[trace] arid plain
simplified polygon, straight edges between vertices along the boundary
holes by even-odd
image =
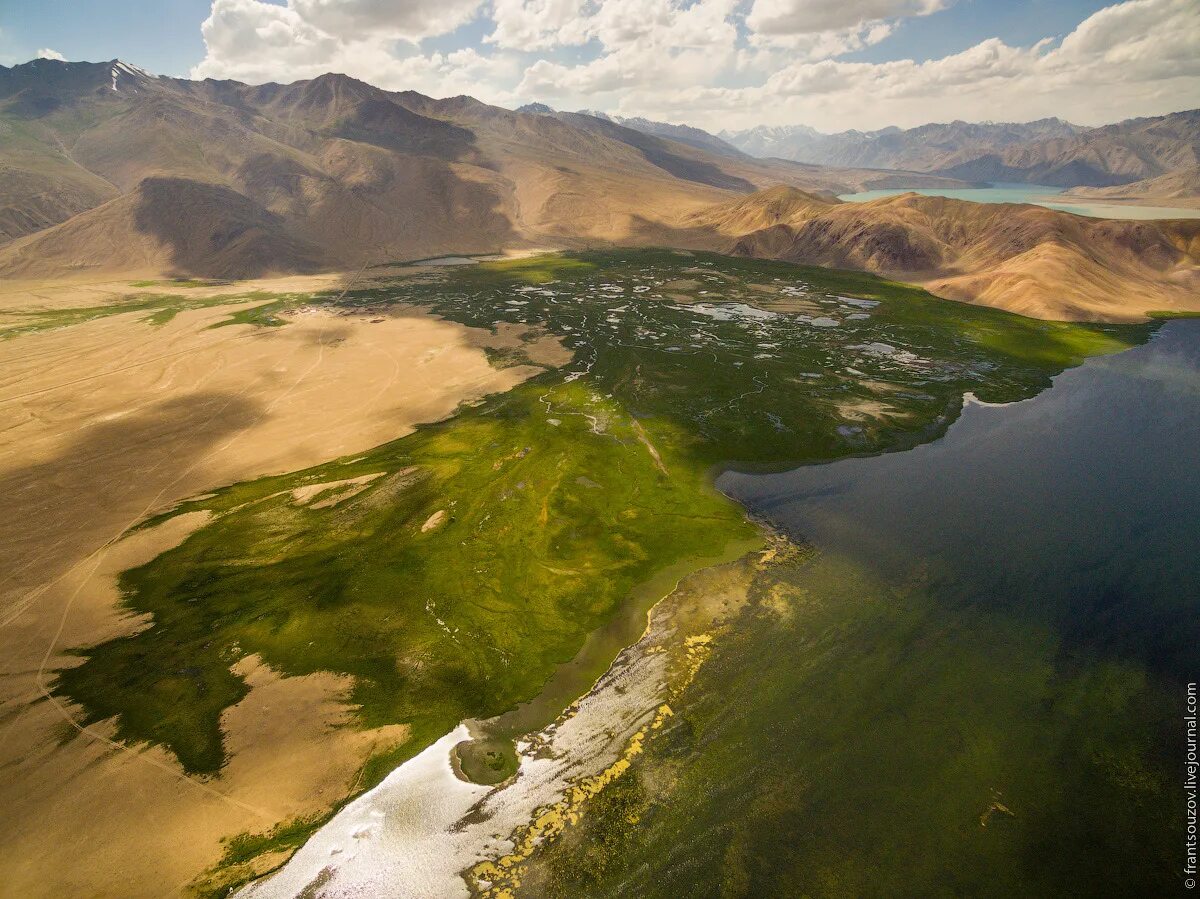
[[[541,368],[491,366],[484,350],[522,345],[538,363],[559,364],[567,358],[556,342],[462,327],[417,309],[344,315],[301,308],[286,315],[286,326],[214,325],[264,300],[237,301],[239,293],[337,295],[355,279],[352,273],[187,288],[188,304],[217,300],[221,305],[181,311],[167,325],[151,326],[140,313],[118,314],[0,342],[0,401],[6,424],[0,446],[0,540],[6,548],[0,645],[4,715],[2,725],[3,803],[21,830],[7,833],[2,872],[6,891],[68,893],[171,893],[220,859],[222,837],[325,811],[346,793],[370,753],[406,739],[403,725],[365,732],[332,727],[346,718],[346,679],[331,675],[281,680],[254,659],[242,663],[253,690],[223,721],[236,761],[212,784],[189,779],[162,748],[119,746],[106,726],[76,727],[71,709],[46,691],[55,670],[73,664],[70,649],[145,626],[120,608],[115,576],[175,545],[200,523],[194,515],[126,535],[143,518],[218,486],[273,473],[292,471],[378,445],[452,413],[458,405],[513,386]],[[30,285],[4,291],[5,308],[54,313],[152,292],[118,283]],[[99,820],[113,839],[89,841],[87,829]]]

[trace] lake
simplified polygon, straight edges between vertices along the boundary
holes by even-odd
[[[934,560],[964,595],[989,597],[988,602],[1019,602],[1036,594],[1039,606],[1060,608],[1061,625],[1142,663],[1181,678],[1197,660],[1200,630],[1191,612],[1200,611],[1200,458],[1200,321],[1182,320],[1167,324],[1145,345],[1114,356],[1095,358],[1058,376],[1052,389],[1024,402],[995,407],[970,401],[943,439],[905,452],[847,460],[770,475],[725,474],[718,485],[754,511],[818,546],[895,574],[911,566],[913,559]],[[1094,624],[1100,597],[1111,612],[1118,600],[1124,604],[1119,627],[1107,633]]]
[[[1200,476],[1200,321],[1166,323],[1143,347],[1085,362],[1032,399],[1001,407],[969,402],[941,439],[906,451],[849,459],[772,474],[724,473],[718,486],[804,547],[796,561],[765,570],[752,590],[757,604],[718,635],[715,650],[686,695],[672,703],[675,725],[661,740],[648,744],[638,773],[621,781],[588,814],[576,850],[552,848],[526,882],[553,885],[547,896],[1118,896],[1183,894],[1184,683],[1200,679]]]
[[[838,328],[775,333],[767,329],[809,327],[798,320],[721,321],[721,352],[763,349],[820,355],[782,358],[778,394],[733,383],[741,358],[724,368],[720,385],[738,399],[764,397],[777,417],[792,401],[806,404],[790,422],[824,423],[823,409],[852,401],[843,384],[798,378],[874,345],[858,327],[939,360],[913,369],[891,367],[871,380],[888,402],[854,408],[909,424],[907,439],[870,444],[847,429],[859,456],[772,473],[725,472],[717,486],[791,541],[772,538],[770,550],[707,569],[636,623],[644,635],[557,722],[518,742],[519,774],[500,787],[460,780],[451,758],[481,722],[459,724],[344,807],[273,877],[240,894],[258,899],[303,895],[466,896],[465,870],[541,847],[515,870],[526,896],[915,896],[1166,895],[1178,890],[1182,863],[1182,682],[1198,678],[1200,484],[1193,471],[1200,438],[1200,321],[1178,321],[1124,335],[1131,350],[1090,360],[1050,380],[1023,375],[1018,357],[979,356],[970,333],[1031,351],[1065,327],[896,293]],[[553,295],[535,315],[585,332],[589,314],[609,324],[609,303],[629,311],[632,297],[559,304]],[[739,459],[772,444],[801,447],[803,431],[771,427],[738,435]],[[637,325],[677,349],[678,308],[646,304]],[[1039,396],[1001,407],[960,400],[965,389],[995,398],[1025,396],[1045,385]],[[669,393],[672,403],[718,389],[704,381]],[[645,377],[650,347],[636,346],[627,358]],[[598,356],[586,364],[600,376],[622,369]],[[902,452],[867,455],[868,449],[929,441]],[[604,449],[637,445],[595,434]],[[622,457],[621,477],[629,477],[638,456]],[[637,402],[646,410],[655,399],[642,385]],[[730,421],[751,423],[746,404]]]
[[[899,188],[879,189],[841,195],[839,199],[852,202],[863,202],[910,192],[928,196],[939,196],[982,203],[1026,203],[1092,217],[1124,219],[1200,218],[1200,208],[1126,205],[1115,203],[1055,200],[1065,190],[1060,187],[1019,183],[996,183],[989,187],[960,189]]]
[[[760,746],[811,787],[803,798],[776,801],[788,812],[759,830],[748,863],[775,869],[760,882],[770,892],[795,874],[773,857],[782,853],[804,868],[830,865],[847,884],[865,869],[895,872],[894,889],[926,895],[951,882],[970,895],[1130,894],[1140,889],[1163,895],[1178,889],[1182,868],[1183,684],[1200,678],[1200,320],[1168,323],[1143,347],[1090,361],[1057,377],[1050,391],[1000,408],[971,402],[941,440],[906,451],[764,475],[726,473],[718,484],[757,514],[815,547],[826,561],[804,598],[832,610],[809,621],[840,632],[825,639],[774,628],[759,631],[719,676],[728,683],[746,683],[746,664],[764,672],[721,702],[748,707],[722,721],[725,731],[760,728],[759,738],[742,741],[747,767],[772,770]],[[743,789],[759,804],[779,785],[756,776]],[[839,849],[859,863],[830,862]]]

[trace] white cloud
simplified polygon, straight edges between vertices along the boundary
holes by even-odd
[[[250,81],[289,80],[320,74],[338,54],[339,42],[333,37],[305,22],[294,9],[256,0],[214,0],[208,17],[200,28],[207,50],[206,57],[192,70],[195,77],[233,78]]]
[[[35,58],[42,59],[48,59],[61,61],[65,61],[65,56],[61,53],[55,50],[48,48],[44,48],[37,50]]]
[[[512,49],[530,51],[582,45],[593,40],[606,51],[615,52],[637,46],[655,46],[664,52],[734,44],[737,30],[730,19],[738,0],[606,0],[602,4],[582,0],[492,0],[491,15],[496,27],[486,41]]]
[[[754,0],[745,19],[751,45],[757,48],[784,50],[795,58],[812,61],[844,55],[878,43],[892,34],[898,21],[904,18],[926,16],[953,5],[955,0],[799,0]]]
[[[530,65],[516,92],[529,98],[588,98],[593,106],[600,102],[619,108],[623,93],[651,84],[661,90],[681,88],[710,80],[738,66],[737,29],[731,18],[737,0],[697,0],[688,6],[678,0],[609,0],[576,22],[584,40],[594,40],[603,50],[596,59],[571,65],[540,59]],[[501,18],[496,33],[506,26]]]
[[[1049,39],[1029,48],[1013,47],[994,37],[958,53],[922,62],[906,60],[867,64],[834,59],[793,61],[772,72],[762,84],[733,90],[701,86],[641,101],[658,109],[690,108],[699,112],[691,117],[712,127],[745,127],[760,123],[777,124],[805,123],[827,130],[895,124],[906,126],[955,118],[1021,120],[1057,115],[1088,124],[1200,106],[1200,5],[1190,0],[1132,0],[1094,13],[1056,46]]]
[[[288,5],[305,21],[330,33],[344,35],[356,33],[416,41],[426,37],[448,33],[472,19],[484,0],[375,0],[289,0]]]
[[[547,50],[559,46],[574,46],[585,44],[590,38],[583,0],[494,0],[491,13],[495,27],[487,41],[501,47],[527,51]]]
[[[202,30],[208,53],[192,74],[252,81],[288,81],[336,70],[391,89],[412,89],[438,96],[463,93],[504,105],[542,99],[562,108],[597,108],[720,129],[754,125],[804,123],[828,130],[914,124],[952,118],[1013,120],[1057,115],[1088,123],[1200,106],[1200,4],[1193,0],[1129,0],[1098,11],[1060,40],[1048,38],[1032,47],[1012,46],[995,37],[941,58],[873,63],[847,61],[845,54],[890,39],[901,18],[933,14],[955,0],[582,0],[285,0],[215,0]],[[433,53],[423,39],[446,34],[475,17],[483,20],[473,39],[439,37],[437,47],[461,47]]]
[[[955,0],[832,0],[755,0],[747,18],[747,27],[761,36],[807,34],[850,29],[856,30],[864,24],[888,19],[928,15],[952,5]]]
[[[811,61],[841,56],[881,42],[892,34],[896,24],[889,21],[873,21],[842,29],[788,34],[752,34],[751,42],[755,49],[762,51],[780,51],[773,56],[778,66],[795,59]]]
[[[511,103],[515,99],[510,89],[522,72],[513,56],[503,53],[484,55],[469,46],[449,53],[416,53],[410,44],[408,54],[397,53],[397,35],[406,28],[414,39],[420,29],[452,28],[469,5],[472,13],[479,3],[455,5],[452,0],[441,3],[443,10],[459,10],[439,19],[427,16],[419,20],[411,8],[401,17],[387,4],[348,2],[336,16],[330,8],[317,11],[321,26],[312,21],[313,7],[300,0],[282,6],[262,0],[214,0],[208,19],[201,25],[207,56],[191,71],[194,78],[228,78],[254,83],[270,81],[290,82],[332,72],[347,74],[387,89],[414,90],[437,96],[471,94],[489,103]],[[356,22],[376,8],[385,21],[379,29],[361,27]]]

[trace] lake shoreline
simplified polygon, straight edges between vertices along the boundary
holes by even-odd
[[[1069,190],[1047,185],[996,182],[987,187],[953,189],[909,188],[890,188],[864,191],[839,195],[837,199],[847,202],[867,202],[908,193],[915,193],[925,196],[937,196],[987,204],[1010,203],[1037,205],[1086,217],[1137,220],[1165,220],[1181,218],[1200,218],[1200,198],[1165,201],[1136,198],[1125,199],[1084,197],[1071,194]]]

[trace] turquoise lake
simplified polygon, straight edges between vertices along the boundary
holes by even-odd
[[[1200,209],[1194,208],[1159,206],[1139,206],[1099,202],[1073,202],[1054,199],[1063,193],[1063,188],[1019,183],[997,183],[985,188],[955,189],[946,190],[893,188],[873,190],[841,195],[839,199],[852,202],[863,202],[910,192],[928,196],[939,196],[982,203],[1027,203],[1086,216],[1120,219],[1200,218]]]

